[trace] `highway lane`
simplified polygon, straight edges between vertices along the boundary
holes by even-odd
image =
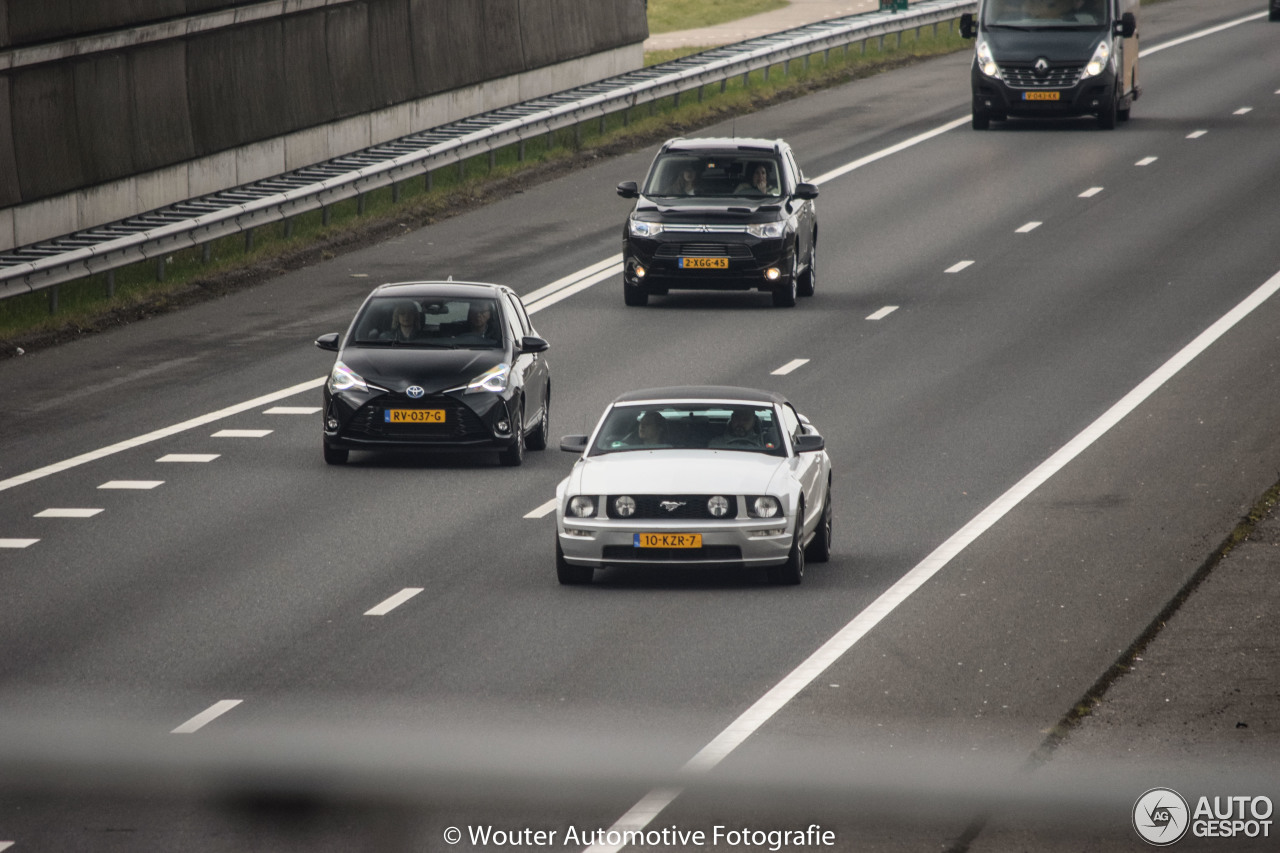
[[[551,450],[517,473],[478,460],[450,463],[383,460],[334,472],[318,464],[314,422],[303,416],[248,414],[100,462],[7,492],[5,516],[25,524],[43,506],[108,505],[105,512],[19,553],[25,577],[5,579],[25,613],[4,628],[6,646],[23,650],[7,664],[5,685],[110,692],[111,704],[168,731],[219,700],[249,697],[208,728],[234,727],[306,695],[324,704],[319,714],[358,717],[352,697],[377,696],[377,704],[424,703],[434,716],[467,715],[473,701],[601,728],[666,734],[695,749],[904,571],[1275,270],[1263,200],[1276,177],[1256,136],[1186,159],[1171,181],[1149,176],[1177,154],[1137,167],[1151,144],[1214,144],[1233,127],[1220,123],[1194,142],[1160,127],[1179,110],[1208,115],[1229,85],[1221,81],[1197,113],[1192,101],[1161,108],[1152,61],[1144,70],[1150,87],[1130,126],[1110,135],[1045,126],[987,134],[958,131],[824,188],[821,294],[792,312],[776,312],[758,297],[676,296],[642,312],[622,312],[616,288],[602,284],[534,317],[554,345],[556,432],[584,430],[615,388],[690,378],[774,385],[792,393],[838,448],[839,557],[791,594],[728,577],[686,579],[611,573],[600,589],[565,591],[550,584],[549,524],[521,517],[544,501],[568,462]],[[211,306],[106,337],[84,371],[108,373],[114,358],[143,362],[139,338],[166,352],[170,369],[121,382],[133,406],[161,405],[148,429],[267,389],[261,374],[303,381],[324,371],[324,357],[305,349],[310,337],[340,325],[370,282],[429,264],[473,268],[527,290],[611,253],[625,205],[609,193],[614,182],[643,172],[645,152],[427,231],[431,248],[413,235]],[[1031,744],[1116,654],[1105,642],[1078,660],[1060,660],[1101,621],[1086,613],[1077,628],[1042,645],[1034,623],[1017,627],[1031,659],[1042,655],[1063,668],[1062,682],[1027,702],[1014,728],[1019,745]],[[872,106],[923,100],[919,115],[955,116],[955,99],[931,94],[924,68],[849,87]],[[827,137],[818,118],[839,93],[824,93],[760,115],[755,132],[785,134],[803,154],[808,138]],[[904,679],[923,718],[968,736],[929,678]],[[107,405],[100,419],[68,432],[85,449],[99,428],[122,438],[138,416]],[[1217,511],[1196,521],[1214,531],[1259,490],[1243,479]],[[974,635],[935,606],[926,612],[940,643]],[[362,613],[402,588],[428,588],[384,618]],[[524,256],[493,235],[518,221],[539,250]],[[166,485],[143,492],[98,492],[108,479],[163,478]],[[1204,56],[1168,51],[1169,74],[1204,75]],[[813,175],[867,152],[856,143],[845,155],[802,160]],[[156,463],[169,452],[222,452],[210,463]],[[52,405],[32,416],[47,431],[78,410]],[[905,660],[924,635],[906,631],[885,638]],[[1267,76],[1223,68],[1230,86],[1261,86]],[[1136,611],[1106,621],[1116,639],[1143,621]],[[1199,230],[1205,211],[1186,205],[1187,196],[1208,200],[1221,225]],[[222,427],[274,430],[261,438],[213,439]],[[1132,265],[1117,259],[1116,243],[1128,239],[1143,247]],[[811,362],[778,380],[769,373],[796,357]],[[993,171],[1008,174],[1013,194],[990,189]],[[1007,677],[1014,689],[1025,686],[1026,661]],[[1080,200],[1101,170],[1104,193]],[[862,319],[890,303],[899,309],[880,321]],[[1168,579],[1151,583],[1151,601],[1169,593]],[[897,129],[901,139],[925,128],[915,121]],[[1143,132],[1143,107],[1152,110],[1153,135]],[[1131,195],[1140,216],[1118,217]],[[802,721],[787,713],[778,723],[803,731]],[[976,263],[956,274],[944,270],[969,257]],[[874,683],[863,671],[844,683]],[[245,329],[243,346],[222,345]],[[1100,247],[1082,259],[1077,244]]]

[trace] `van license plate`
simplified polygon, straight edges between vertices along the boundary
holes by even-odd
[[[668,533],[635,533],[633,537],[633,547],[640,548],[702,548],[701,534],[695,533],[680,534]]]
[[[1022,93],[1024,101],[1055,101],[1059,100],[1060,93],[1056,91],[1031,91]]]
[[[681,257],[679,260],[679,267],[685,269],[729,269],[729,264],[728,258],[701,258]]]

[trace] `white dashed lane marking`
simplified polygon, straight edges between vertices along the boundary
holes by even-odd
[[[90,518],[104,511],[100,508],[48,508],[34,515],[38,518]]]
[[[1234,111],[1232,115],[1244,115],[1252,111],[1253,108],[1246,106],[1247,107],[1242,107]]]
[[[1079,194],[1079,198],[1090,198],[1098,194],[1103,191],[1104,187],[1092,187]]]
[[[523,516],[525,518],[542,518],[548,515],[556,509],[556,499],[552,498],[532,511]]]
[[[1151,164],[1157,161],[1158,157],[1154,156],[1149,156],[1140,160],[1135,163],[1136,166],[1146,166]]]
[[[772,371],[771,375],[787,375],[809,362],[809,359],[795,359]]]
[[[322,407],[302,406],[277,406],[265,410],[263,414],[290,415],[309,415],[319,413]]]
[[[266,429],[224,429],[217,432],[213,433],[211,437],[218,438],[260,438],[271,434],[274,430]]]
[[[97,489],[130,490],[144,490],[153,489],[163,484],[165,481],[137,480],[118,480],[114,481],[109,481],[98,486]]]
[[[394,595],[364,613],[365,616],[382,616],[409,600],[423,591],[423,588],[406,588]]]
[[[0,540],[0,548],[9,549],[19,549],[26,548],[40,541],[39,539],[4,538]]]
[[[1207,134],[1209,131],[1201,129],[1202,130],[1197,130],[1187,135],[1186,139],[1197,139]]]
[[[950,274],[958,273],[962,271],[975,263],[973,260],[965,260],[957,263],[946,269],[944,272]]]
[[[178,735],[195,732],[209,723],[238,705],[244,700],[221,700],[206,710],[197,715],[170,732]]]
[[[157,459],[156,462],[175,462],[198,463],[205,463],[210,462],[218,458],[220,454],[187,454],[175,453],[173,454],[168,454]]]
[[[885,307],[866,317],[867,320],[879,320],[884,318],[898,309],[899,306],[885,306]]]
[[[1016,229],[1015,233],[1029,233],[1042,225],[1043,223],[1039,221],[1030,221]]]

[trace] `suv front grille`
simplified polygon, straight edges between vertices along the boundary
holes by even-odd
[[[732,259],[750,260],[754,256],[749,246],[739,243],[662,243],[655,252],[655,257],[667,259],[684,256],[689,257],[726,257]]]

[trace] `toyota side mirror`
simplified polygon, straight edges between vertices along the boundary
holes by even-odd
[[[520,345],[521,351],[527,353],[540,353],[549,350],[549,344],[545,339],[535,336],[524,336],[521,340]]]
[[[339,343],[340,333],[329,333],[319,337],[314,341],[314,345],[319,349],[335,352],[339,350]]]

